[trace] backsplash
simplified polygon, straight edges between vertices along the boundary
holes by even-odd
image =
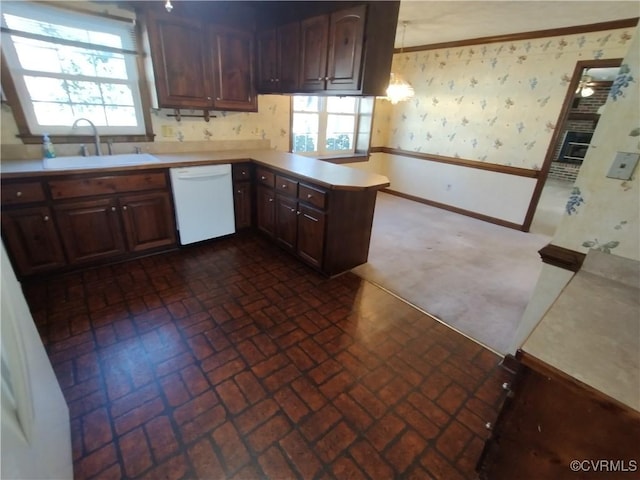
[[[201,118],[183,117],[180,122],[166,115],[173,114],[172,110],[152,110],[152,120],[153,130],[156,136],[154,142],[122,143],[114,143],[114,153],[132,153],[138,145],[143,152],[156,153],[189,152],[196,151],[265,148],[270,148],[285,152],[289,150],[290,112],[290,97],[279,95],[260,95],[258,99],[258,113],[232,112],[210,112],[216,117],[207,122]],[[11,110],[7,105],[3,105],[1,112],[1,132],[0,143],[2,159],[29,159],[40,158],[42,150],[40,145],[23,145],[20,139],[16,137],[18,131]],[[54,144],[57,155],[79,155],[81,144]],[[201,114],[201,111],[180,110],[183,115]],[[171,136],[162,136],[166,132],[170,132]]]

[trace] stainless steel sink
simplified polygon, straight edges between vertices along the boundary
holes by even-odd
[[[131,154],[108,155],[98,156],[74,156],[50,158],[43,159],[43,165],[45,169],[63,169],[86,168],[106,168],[120,166],[129,166],[141,164],[155,163],[160,161],[156,157],[145,153],[137,154],[133,153]]]

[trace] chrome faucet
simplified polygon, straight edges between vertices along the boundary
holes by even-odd
[[[78,122],[85,120],[92,128],[93,129],[95,145],[96,149],[96,155],[98,156],[102,155],[100,147],[100,138],[95,125],[89,119],[85,118],[79,118],[74,121],[74,122],[72,126],[72,130],[75,130],[77,126]]]

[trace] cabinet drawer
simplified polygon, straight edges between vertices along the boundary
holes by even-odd
[[[297,196],[297,190],[298,182],[294,180],[278,175],[276,175],[275,182],[275,187],[277,191],[287,195]]]
[[[27,183],[23,183],[3,184],[1,191],[1,201],[3,206],[21,204],[44,201],[46,197],[43,189],[41,183],[37,182],[31,182]]]
[[[240,181],[247,180],[247,181],[251,179],[251,169],[249,164],[232,164],[232,177],[234,181]]]
[[[259,167],[256,171],[256,176],[258,183],[262,184],[271,188],[274,188],[275,177],[274,173]]]
[[[89,177],[63,180],[55,180],[49,181],[49,185],[53,199],[60,199],[109,194],[124,192],[131,192],[167,188],[166,177],[164,172],[127,175],[118,175]]]
[[[305,202],[322,209],[326,209],[326,191],[304,184],[300,184],[299,187],[298,197],[301,201]]]

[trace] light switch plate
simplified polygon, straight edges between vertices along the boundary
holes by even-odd
[[[173,127],[168,125],[162,125],[161,130],[162,136],[166,138],[167,137],[173,137],[174,134]]]
[[[607,175],[608,178],[626,180],[630,179],[640,157],[640,154],[624,152],[617,152],[613,163]]]

